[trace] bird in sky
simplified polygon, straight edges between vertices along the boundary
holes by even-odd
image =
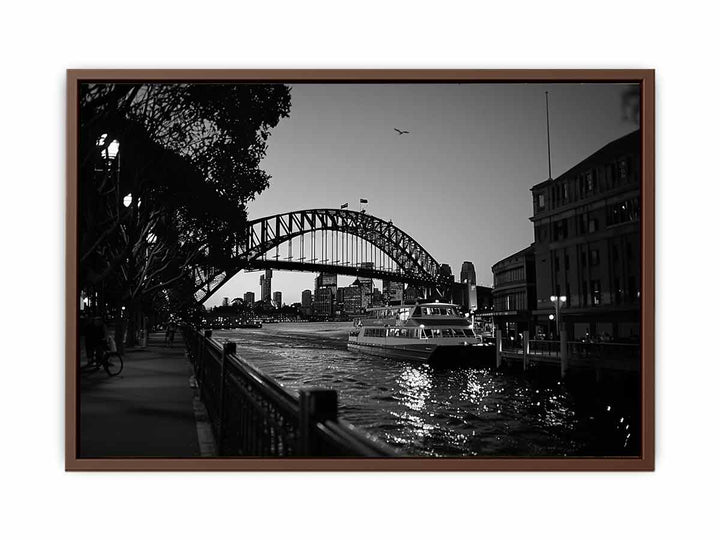
[[[396,128],[393,129],[399,134],[397,135],[408,134],[411,132],[405,130],[401,130]]]

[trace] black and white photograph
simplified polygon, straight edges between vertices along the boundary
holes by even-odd
[[[220,458],[389,458],[395,460],[461,458],[641,458],[643,445],[642,337],[643,275],[642,215],[643,131],[640,83],[629,81],[486,81],[116,80],[78,80],[76,110],[77,154],[76,427],[77,459],[189,458],[207,462]]]

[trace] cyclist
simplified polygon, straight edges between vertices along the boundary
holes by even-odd
[[[85,331],[86,349],[88,360],[88,366],[100,360],[107,346],[106,340],[107,336],[107,329],[101,316],[96,316],[91,319]]]

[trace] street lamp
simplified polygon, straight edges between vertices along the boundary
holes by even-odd
[[[567,301],[567,297],[564,295],[560,296],[552,295],[549,300],[554,304],[555,308],[555,316],[550,315],[550,320],[555,319],[556,325],[556,332],[559,337],[560,331],[560,309],[565,302]]]

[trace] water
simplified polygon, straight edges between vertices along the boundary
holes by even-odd
[[[340,416],[407,454],[419,456],[518,456],[637,455],[639,441],[635,382],[611,380],[605,386],[583,380],[571,384],[558,382],[556,373],[544,376],[498,371],[488,366],[432,367],[425,364],[368,356],[346,350],[347,335],[352,323],[281,323],[264,325],[262,329],[219,330],[214,332],[215,339],[236,341],[240,355],[295,394],[299,388],[310,386],[332,388],[338,392]]]

